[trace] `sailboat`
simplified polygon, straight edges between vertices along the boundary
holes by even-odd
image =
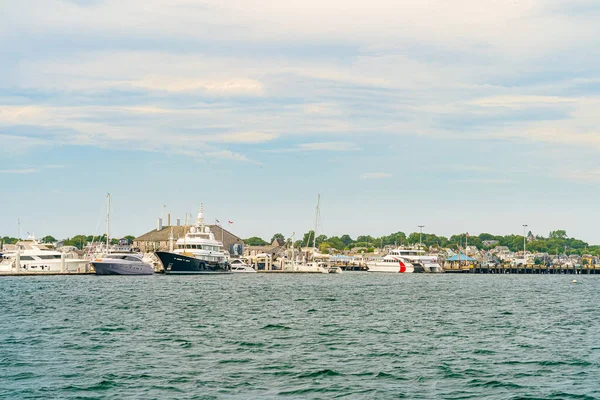
[[[106,219],[107,223],[106,242],[106,253],[90,262],[93,266],[96,275],[153,275],[153,270],[152,265],[145,263],[142,259],[142,255],[131,252],[111,252],[109,247],[110,243],[110,193],[107,194],[107,214]]]
[[[335,273],[341,273],[341,269],[335,267],[331,267],[329,262],[330,256],[328,255],[318,253],[316,245],[316,239],[318,226],[318,222],[320,217],[320,195],[317,195],[317,203],[315,215],[315,225],[313,233],[312,252],[309,254],[308,250],[305,255],[300,258],[296,254],[293,243],[293,236],[292,234],[291,258],[291,262],[288,262],[287,268],[294,272],[326,273],[334,272]],[[307,248],[310,241],[310,235],[307,239]]]

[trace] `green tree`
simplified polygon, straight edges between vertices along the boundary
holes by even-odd
[[[48,235],[44,237],[41,240],[42,243],[53,243],[57,241],[53,236]]]
[[[135,241],[135,236],[129,235],[125,236],[124,235],[124,239],[128,240],[129,243],[133,243],[134,239]]]
[[[329,253],[329,249],[333,248],[332,247],[331,244],[327,242],[324,242],[320,244],[318,248],[320,253],[325,253],[323,254]]]
[[[340,239],[344,244],[344,246],[348,246],[350,244],[354,242],[354,240],[347,234],[343,234]]]
[[[258,237],[250,237],[252,238],[245,239],[244,242],[246,245],[251,246],[265,246],[269,244],[270,243],[265,242],[262,238]]]
[[[342,240],[336,236],[326,239],[328,240],[327,241],[323,243],[327,243],[332,247],[338,250],[341,250],[345,248],[346,246]]]
[[[375,244],[376,243],[376,239],[369,235],[363,235],[358,237],[357,236],[356,242],[362,242],[366,243]]]
[[[277,234],[274,234],[271,240],[271,244],[272,243],[277,239],[284,240],[285,242],[285,238],[284,235],[280,233],[275,233]]]
[[[549,235],[549,238],[552,239],[565,239],[567,238],[567,234],[565,230],[557,230],[555,231],[551,231]]]

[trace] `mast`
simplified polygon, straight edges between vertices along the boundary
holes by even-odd
[[[292,270],[296,269],[295,268],[295,262],[294,257],[295,259],[294,250],[294,238],[295,232],[293,232],[291,238],[291,252]]]
[[[316,248],[316,241],[317,233],[318,221],[320,210],[320,194],[318,194],[317,203],[315,214],[315,222],[313,234],[313,248]]]
[[[110,224],[110,193],[107,193],[107,215],[106,220],[107,224],[106,233],[106,250],[108,253],[109,248],[109,244]]]

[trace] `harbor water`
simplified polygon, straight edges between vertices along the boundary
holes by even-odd
[[[287,275],[243,274],[231,276],[53,276],[0,278],[0,397],[20,399],[79,398],[201,399],[308,398],[535,399],[600,399],[600,278],[596,276],[576,276],[577,284],[571,283],[573,276],[410,274],[345,273],[333,275]]]

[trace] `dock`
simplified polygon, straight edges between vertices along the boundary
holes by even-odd
[[[64,275],[68,276],[75,275],[94,275],[94,272],[61,272],[57,271],[39,272],[30,272],[23,271],[19,272],[0,272],[0,277],[24,276],[55,276]]]
[[[549,266],[545,265],[537,265],[515,266],[507,265],[489,266],[467,265],[455,266],[444,267],[444,272],[449,273],[465,273],[488,274],[561,274],[584,275],[600,274],[600,265],[586,265],[576,266],[554,265]]]

